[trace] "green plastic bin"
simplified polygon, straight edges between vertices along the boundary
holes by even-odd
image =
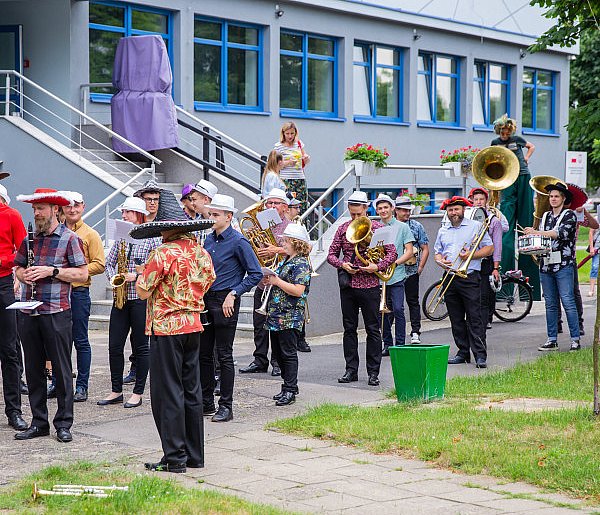
[[[397,397],[400,402],[405,401],[418,400],[426,402],[444,397],[446,377],[450,345],[445,344],[439,345],[428,345],[420,344],[416,345],[393,346],[389,348],[390,357]]]

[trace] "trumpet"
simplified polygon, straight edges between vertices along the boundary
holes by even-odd
[[[257,313],[266,316],[267,312],[267,308],[272,288],[272,286],[270,283],[263,291],[261,298],[261,306],[254,311]],[[276,254],[275,259],[279,258]]]

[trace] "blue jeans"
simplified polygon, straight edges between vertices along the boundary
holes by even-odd
[[[600,256],[600,254],[597,253],[592,257],[592,261],[590,275],[590,279],[597,279],[598,275]]]
[[[405,286],[405,280],[402,280],[386,287],[386,301],[392,312],[384,315],[383,332],[383,341],[385,348],[394,345],[392,338],[391,325],[395,323],[395,345],[404,345],[406,334],[406,322],[404,308]]]
[[[547,335],[549,339],[556,341],[559,315],[559,297],[566,314],[570,335],[573,340],[579,340],[580,333],[577,308],[575,302],[573,272],[573,263],[557,272],[540,273],[542,287],[546,310]]]
[[[89,288],[85,287],[80,287],[72,289],[71,296],[72,330],[73,340],[76,352],[77,366],[77,372],[76,387],[88,388],[91,363],[91,348],[88,337],[88,327],[91,303]]]

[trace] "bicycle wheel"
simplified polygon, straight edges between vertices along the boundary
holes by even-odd
[[[494,313],[496,317],[505,322],[513,322],[520,321],[529,314],[533,304],[532,287],[523,280],[519,280],[508,277],[503,277],[503,285],[500,291],[496,293],[496,304]]]
[[[421,306],[424,314],[429,320],[436,321],[440,321],[444,319],[448,316],[448,313],[445,302],[443,297],[434,310],[432,306],[428,308],[430,302],[434,295],[438,290],[441,284],[441,280],[438,280],[431,285],[426,291],[423,297]]]

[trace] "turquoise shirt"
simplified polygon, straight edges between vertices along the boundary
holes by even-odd
[[[398,258],[402,256],[406,244],[415,242],[414,236],[411,230],[407,224],[396,219],[392,218],[386,225],[398,225],[398,230],[396,236],[395,244],[398,255]],[[397,265],[391,278],[386,284],[391,285],[404,280],[407,276],[406,272],[405,265]]]

